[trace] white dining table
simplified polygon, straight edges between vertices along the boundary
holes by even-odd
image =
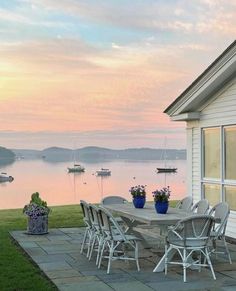
[[[140,209],[134,207],[132,203],[125,203],[123,204],[119,204],[101,205],[110,211],[114,214],[119,215],[124,221],[127,225],[126,232],[135,234],[138,237],[143,241],[145,247],[145,235],[135,230],[134,231],[134,227],[144,224],[151,227],[151,226],[155,227],[156,226],[160,227],[163,230],[167,230],[168,226],[174,225],[180,220],[194,214],[191,212],[187,212],[183,210],[175,208],[169,207],[166,214],[158,214],[156,211],[153,203],[146,203],[144,207]],[[153,272],[162,272],[164,269],[164,255],[154,268]],[[173,253],[168,256],[174,256],[175,252],[173,249]]]

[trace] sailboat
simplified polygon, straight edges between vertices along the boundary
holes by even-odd
[[[81,165],[79,164],[75,164],[71,167],[69,167],[67,168],[69,173],[75,173],[78,172],[76,173],[81,172],[85,172],[85,168]]]
[[[111,170],[103,168],[101,168],[101,169],[96,171],[96,176],[110,176],[111,174]]]
[[[75,160],[75,150],[74,152],[74,163],[72,167],[68,167],[67,169],[69,174],[70,173],[78,173],[85,172],[85,168],[81,165],[76,163]]]
[[[158,174],[159,173],[175,173],[177,172],[177,168],[175,167],[167,167],[166,164],[166,139],[165,137],[165,141],[164,154],[164,167],[157,167],[156,169]]]

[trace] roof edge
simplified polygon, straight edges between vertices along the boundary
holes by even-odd
[[[169,115],[171,115],[171,113],[169,112],[182,98],[184,96],[201,81],[205,75],[211,71],[211,69],[215,67],[218,62],[220,62],[220,61],[235,45],[236,48],[236,40],[235,40],[216,58],[196,79],[177,97],[163,112]]]

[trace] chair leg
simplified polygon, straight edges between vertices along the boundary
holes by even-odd
[[[89,257],[88,258],[90,262],[92,255],[94,247],[96,240],[96,235],[93,236],[95,237],[93,237],[90,249]]]
[[[187,266],[186,257],[186,250],[184,247],[183,252],[183,281],[186,282],[186,264]]]
[[[214,271],[210,258],[207,247],[206,247],[204,251],[205,251],[205,254],[208,264],[210,267],[214,280],[216,280],[215,272]]]
[[[115,242],[111,241],[111,245],[108,247],[110,248],[109,251],[109,256],[107,270],[107,274],[111,273],[110,272],[110,269],[113,255],[114,251],[114,243]]]
[[[228,256],[229,263],[232,264],[231,256],[229,251],[227,243],[224,236],[223,238],[222,236],[222,239],[224,243],[225,248],[227,256]]]
[[[90,232],[89,234],[88,247],[86,257],[89,258],[89,257],[91,246],[92,235]]]
[[[85,242],[87,238],[88,233],[88,229],[86,228],[82,243],[80,253],[82,254],[84,248]]]
[[[98,267],[100,269],[101,264],[104,250],[105,248],[106,241],[104,241],[101,249],[99,262]]]
[[[100,237],[98,240],[98,248],[96,260],[96,265],[98,265],[101,252],[103,241],[102,237],[101,239]]]
[[[166,244],[165,246],[165,275],[167,275],[168,259],[168,249]]]
[[[133,242],[135,243],[135,258],[138,272],[139,271],[140,271],[139,261],[138,252],[138,245],[137,241]]]

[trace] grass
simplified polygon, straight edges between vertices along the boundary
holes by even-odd
[[[45,290],[58,290],[43,274],[40,270],[18,246],[14,242],[9,235],[9,231],[16,230],[25,230],[27,223],[27,217],[22,213],[22,209],[16,209],[12,210],[1,210],[0,213],[0,290]],[[49,224],[49,228],[64,227],[77,227],[83,225],[81,208],[77,205],[71,206],[64,206],[52,207],[52,212],[50,213]]]
[[[22,209],[15,209],[13,210],[1,210],[0,213],[0,290],[6,291],[15,290],[19,291],[24,290],[58,290],[44,275],[40,270],[11,238],[8,231],[17,230],[25,230],[27,223],[27,217],[22,213]],[[78,227],[83,225],[81,206],[75,205],[70,206],[61,206],[53,207],[49,217],[49,228],[68,227]],[[170,207],[176,205],[176,201],[170,201]]]

